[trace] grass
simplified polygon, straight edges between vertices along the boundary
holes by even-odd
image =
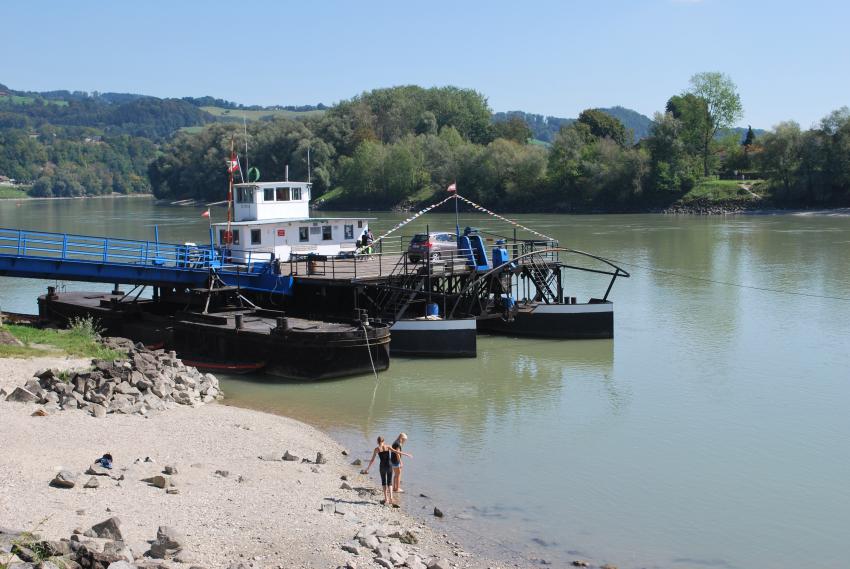
[[[33,97],[29,97],[16,95],[0,95],[0,102],[8,102],[19,105],[26,105],[33,104],[37,100]],[[60,106],[67,106],[68,102],[64,100],[50,99],[41,99],[47,104],[52,104]]]
[[[0,199],[24,199],[28,198],[27,191],[31,186],[14,186],[0,185]]]
[[[760,180],[756,180],[743,182],[736,180],[707,179],[700,182],[686,194],[682,197],[681,201],[686,202],[701,199],[707,199],[713,201],[729,200],[744,201],[751,201],[759,199],[755,196],[764,197],[765,183]],[[751,191],[742,188],[742,184],[746,184]]]
[[[22,346],[0,345],[0,357],[34,357],[61,354],[66,354],[72,356],[105,359],[115,359],[121,356],[120,352],[103,347],[99,340],[99,330],[96,322],[90,318],[74,319],[67,330],[61,330],[24,325],[10,324],[2,327],[24,344]]]
[[[199,108],[217,117],[235,119],[241,121],[243,116],[249,121],[256,121],[268,117],[279,117],[290,118],[322,115],[325,111],[320,110],[308,111],[299,112],[293,111],[272,109],[266,110],[252,110],[228,109],[212,106],[205,106]]]

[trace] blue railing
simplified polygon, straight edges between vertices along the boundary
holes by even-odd
[[[221,268],[221,258],[213,248],[191,245],[180,245],[147,241],[140,241],[66,234],[39,232],[0,228],[0,255],[35,258],[144,266],[197,269]]]

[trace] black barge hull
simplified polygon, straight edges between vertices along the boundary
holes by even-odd
[[[65,324],[73,318],[92,317],[110,335],[122,336],[149,346],[175,350],[187,363],[205,371],[232,373],[259,372],[293,380],[320,380],[370,373],[389,369],[390,328],[384,324],[370,325],[335,323],[286,317],[286,326],[281,328],[275,312],[260,309],[212,313],[180,312],[178,308],[150,300],[123,303],[118,301],[122,296],[100,293],[63,293],[38,297],[40,318]]]
[[[601,302],[582,304],[535,304],[520,306],[514,314],[513,319],[493,318],[479,319],[477,328],[483,332],[544,338],[571,339],[610,339],[614,337],[614,323],[613,302]]]

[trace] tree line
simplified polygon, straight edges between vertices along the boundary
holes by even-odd
[[[726,75],[712,72],[694,75],[687,90],[671,96],[655,117],[645,137],[635,143],[634,132],[605,110],[587,109],[575,120],[561,126],[549,145],[539,144],[523,116],[506,116],[495,122],[485,96],[473,90],[408,86],[374,90],[338,104],[320,116],[250,124],[247,132],[251,166],[259,167],[265,179],[280,179],[287,164],[293,179],[307,179],[307,149],[311,154],[314,194],[326,207],[381,208],[403,205],[414,206],[435,199],[453,181],[466,196],[504,209],[551,211],[624,211],[663,207],[682,197],[708,177],[764,177],[779,205],[845,204],[850,198],[845,144],[848,125],[846,110],[831,114],[821,126],[805,133],[785,123],[761,136],[732,129],[744,111],[735,83]],[[153,189],[158,196],[221,199],[225,180],[222,165],[232,139],[240,151],[246,146],[241,128],[214,123],[198,134],[181,133],[168,143],[148,171]]]
[[[211,121],[198,105],[228,102],[207,98],[168,100],[117,94],[113,97],[76,95],[66,102],[35,98],[27,105],[0,99],[0,173],[33,184],[32,192],[41,195],[151,191],[163,198],[193,197],[210,201],[223,199],[227,177],[223,162],[233,141],[245,166],[258,167],[264,180],[281,179],[287,165],[292,179],[307,180],[308,152],[315,197],[326,207],[379,208],[416,205],[433,200],[455,181],[461,193],[494,207],[520,211],[623,211],[665,207],[711,177],[759,177],[775,204],[794,206],[841,205],[850,203],[850,114],[846,108],[836,111],[805,132],[795,123],[782,123],[767,133],[734,130],[744,108],[731,78],[713,72],[696,74],[685,91],[671,95],[638,137],[629,115],[606,109],[585,109],[575,121],[516,112],[494,116],[484,95],[471,89],[405,86],[369,91],[311,116],[248,123],[247,142],[242,126]],[[547,144],[540,143],[540,129],[549,129]]]

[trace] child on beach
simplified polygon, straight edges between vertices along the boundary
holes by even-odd
[[[401,481],[401,473],[403,466],[402,455],[412,458],[412,455],[402,452],[403,445],[408,439],[407,435],[402,431],[392,445],[392,448],[398,452],[391,454],[390,460],[393,471],[393,493],[402,493],[405,491],[400,487]]]
[[[376,456],[379,458],[379,468],[384,498],[381,503],[395,507],[400,507],[393,501],[393,471],[391,463],[391,455],[403,454],[411,456],[394,449],[385,443],[384,437],[380,436],[377,439],[377,445],[373,451],[373,454],[367,467],[363,470],[363,474],[367,474],[375,460]]]

